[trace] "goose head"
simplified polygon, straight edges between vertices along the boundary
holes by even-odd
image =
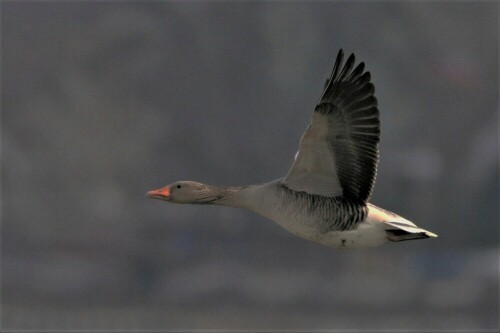
[[[211,203],[221,198],[221,195],[213,188],[204,184],[192,181],[178,181],[159,189],[150,191],[146,194],[150,198],[157,199],[174,203],[183,204],[206,204]]]

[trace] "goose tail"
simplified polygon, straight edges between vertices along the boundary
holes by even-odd
[[[410,240],[419,239],[423,239],[433,237],[438,237],[437,235],[427,230],[420,228],[416,226],[404,223],[398,222],[385,222],[387,226],[386,232],[389,240],[395,242]]]

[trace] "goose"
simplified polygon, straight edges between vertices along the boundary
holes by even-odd
[[[178,181],[159,189],[147,192],[148,197],[178,204],[194,204],[219,205],[249,210],[273,221],[296,236],[334,248],[364,248],[378,246],[388,241],[395,242],[433,237],[438,237],[434,233],[420,228],[410,221],[392,212],[368,203],[374,185],[379,157],[379,144],[380,128],[379,113],[370,72],[364,70],[365,66],[362,62],[354,68],[356,58],[352,53],[343,66],[344,53],[340,48],[332,71],[312,115],[312,119],[301,139],[295,159],[286,177],[265,183],[255,185],[230,187],[212,186],[193,181]]]

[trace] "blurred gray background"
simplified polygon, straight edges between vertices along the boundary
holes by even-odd
[[[499,2],[159,2],[1,2],[1,41],[2,325],[4,329],[229,329],[434,330],[438,329],[484,331],[498,327],[499,201],[498,152]],[[335,250],[292,236],[273,223],[251,213],[220,207],[170,205],[145,198],[145,192],[178,180],[190,179],[217,185],[253,184],[285,176],[339,48],[365,62],[376,86],[382,121],[381,162],[372,202],[395,212],[440,235],[435,239],[389,244],[369,250]]]

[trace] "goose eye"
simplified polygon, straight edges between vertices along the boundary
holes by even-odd
[[[175,186],[179,189],[181,188],[181,185],[179,185]]]

